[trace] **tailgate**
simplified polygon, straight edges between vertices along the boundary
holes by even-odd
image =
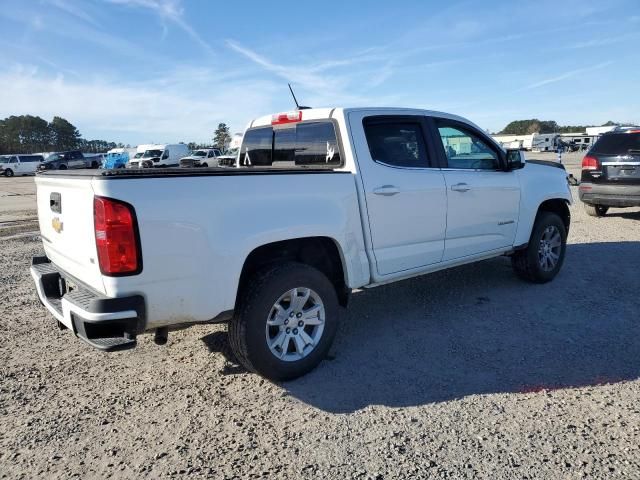
[[[640,184],[640,153],[638,154],[632,154],[621,156],[600,156],[602,164],[605,179],[610,181],[627,184]]]
[[[104,286],[98,264],[95,241],[93,213],[93,202],[94,194],[90,177],[82,178],[56,177],[44,175],[36,176],[38,220],[46,256],[63,271],[99,292],[104,293]]]

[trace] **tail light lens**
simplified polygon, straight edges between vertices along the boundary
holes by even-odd
[[[600,169],[600,164],[597,158],[588,155],[583,158],[582,163],[582,170],[596,170]]]
[[[107,198],[95,196],[94,201],[94,225],[96,244],[99,264],[102,274],[110,276],[117,276],[137,274],[141,271],[142,265],[138,237],[137,223],[133,207],[127,203]]]

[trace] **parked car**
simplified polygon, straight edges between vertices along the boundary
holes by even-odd
[[[38,171],[55,170],[79,169],[90,168],[98,168],[99,166],[97,160],[90,160],[88,165],[88,161],[80,151],[69,151],[65,152],[54,153],[48,156],[45,161],[39,164]]]
[[[579,198],[584,204],[586,212],[592,216],[600,217],[605,215],[610,207],[635,207],[640,206],[640,127],[634,127],[625,129],[619,129],[602,135],[587,153],[582,162],[581,182],[579,188]]]
[[[15,175],[22,175],[33,174],[37,171],[38,166],[44,159],[42,155],[4,155],[0,157],[0,173],[8,177],[11,177]]]
[[[220,167],[235,167],[237,163],[237,159],[239,151],[239,147],[235,149],[231,149],[225,152],[217,158],[219,168]]]
[[[105,155],[105,159],[102,164],[102,169],[113,169],[126,168],[127,164],[129,160],[129,154],[125,150],[120,152],[109,152]],[[122,148],[118,150],[123,150]]]
[[[220,150],[216,148],[210,148],[206,149],[199,149],[187,156],[180,159],[179,166],[185,168],[194,167],[217,167],[218,163],[217,158],[221,156],[222,154]]]
[[[179,159],[188,155],[189,150],[186,144],[163,144],[149,146],[142,156],[129,162],[128,168],[148,168],[175,167],[179,166]]]
[[[59,323],[96,348],[111,350],[136,346],[136,335],[155,331],[156,343],[166,343],[169,329],[193,324],[228,321],[231,348],[243,366],[272,379],[291,379],[310,371],[325,357],[337,329],[341,306],[347,305],[351,289],[376,286],[501,255],[510,255],[515,272],[528,282],[545,283],[556,277],[564,261],[571,197],[564,168],[552,162],[526,162],[522,151],[505,151],[480,128],[464,118],[439,112],[405,109],[334,108],[297,111],[255,119],[247,130],[238,156],[245,167],[226,169],[165,169],[159,172],[123,170],[102,171],[50,172],[36,177],[39,224],[46,256],[33,258],[31,270],[40,299]]]

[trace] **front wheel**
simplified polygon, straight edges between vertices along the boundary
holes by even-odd
[[[6,169],[4,173],[6,177],[13,177],[14,175],[14,173],[12,169]]]
[[[316,269],[307,265],[291,262],[262,270],[250,280],[229,327],[229,337],[232,349],[240,363],[250,371],[256,372],[271,380],[289,380],[304,375],[316,367],[326,356],[335,336],[339,320],[340,309],[335,288],[325,275]]]
[[[601,205],[594,205],[586,204],[585,202],[584,206],[586,213],[590,216],[598,217],[602,217],[605,216],[609,208],[609,207]]]
[[[557,214],[550,212],[541,212],[537,218],[527,247],[523,250],[516,252],[512,257],[512,266],[519,277],[534,283],[545,283],[550,281],[556,276],[563,264],[566,248],[567,230],[562,220]]]

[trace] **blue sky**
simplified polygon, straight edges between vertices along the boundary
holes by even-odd
[[[640,0],[437,1],[337,1],[91,0],[0,0],[0,117],[23,114],[39,115],[47,119],[59,114],[76,125],[85,138],[98,138],[129,143],[209,141],[218,122],[227,122],[235,133],[256,116],[291,109],[292,103],[285,83],[292,82],[301,103],[313,106],[404,106],[434,109],[460,114],[495,132],[511,120],[534,117],[555,120],[562,124],[601,124],[608,120],[640,122]]]

